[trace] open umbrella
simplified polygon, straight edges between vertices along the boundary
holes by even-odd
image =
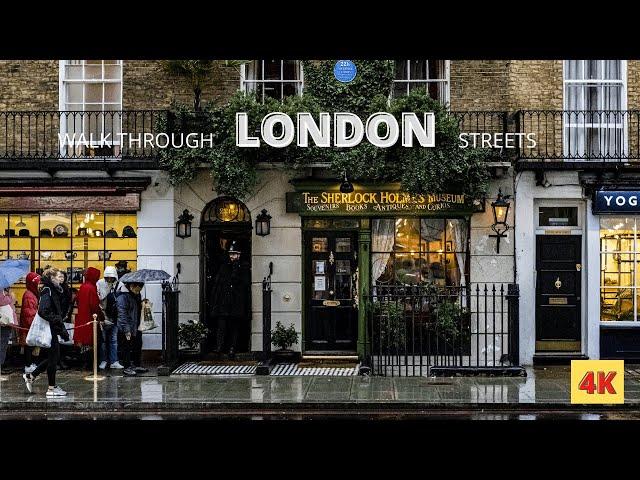
[[[15,283],[29,272],[30,268],[30,260],[17,260],[11,259],[0,262],[0,288],[4,289],[9,287]]]
[[[132,283],[137,282],[144,283],[158,281],[162,281],[167,279],[171,277],[168,273],[163,270],[146,269],[143,269],[128,273],[122,276],[119,280],[123,283],[131,282]]]

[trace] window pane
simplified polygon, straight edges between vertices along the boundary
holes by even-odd
[[[283,80],[299,80],[299,62],[295,60],[283,60]]]
[[[420,270],[421,272],[420,253],[395,253],[395,279],[398,284],[410,285],[420,283],[421,275]]]
[[[68,79],[80,79],[82,78],[82,74],[83,68],[81,65],[66,65],[65,68],[65,78]]]
[[[445,219],[421,219],[421,250],[427,252],[444,252],[444,237]]]
[[[446,79],[445,63],[446,64],[445,60],[428,60],[428,78],[433,79]]]
[[[66,86],[66,103],[81,103],[83,100],[83,85],[80,83],[67,83]]]
[[[633,217],[601,217],[600,224],[600,233],[601,243],[600,248],[602,252],[611,252],[624,251],[629,252],[634,250],[634,229],[635,221]]]
[[[577,207],[539,207],[539,226],[578,226],[577,216],[578,217],[577,211],[578,211]]]
[[[114,103],[120,103],[121,99],[120,100],[121,84],[119,83],[108,83],[104,85],[105,92],[104,90],[104,101]]]
[[[394,276],[393,269],[393,255],[390,253],[374,253],[372,256],[372,278],[375,285],[391,284]]]
[[[282,84],[278,83],[263,83],[264,94],[265,98],[269,97],[273,98],[277,100],[282,100]]]
[[[407,75],[407,61],[405,60],[396,60],[395,63],[395,68],[394,72],[396,81],[397,80],[405,80],[408,78]]]
[[[121,78],[121,67],[116,65],[112,65],[114,66],[105,66],[104,71],[104,78],[107,79],[111,79],[120,80]]]
[[[101,79],[102,77],[102,66],[98,66],[94,65],[92,66],[86,64],[85,69],[85,79]]]
[[[328,238],[326,237],[313,237],[312,240],[312,252],[317,253],[328,252]]]
[[[629,287],[634,287],[634,254],[614,253],[612,254],[601,254],[602,286]]]
[[[393,250],[395,229],[395,219],[389,218],[383,219],[374,219],[372,222],[372,252],[390,252]]]
[[[95,84],[96,83],[85,84],[85,102],[90,103],[101,103],[103,100],[103,91],[102,93],[103,86],[101,83]]]
[[[262,60],[254,60],[247,64],[246,63],[245,72],[245,78],[248,80],[262,80]]]
[[[288,82],[282,84],[282,89],[283,95],[284,97],[298,95],[300,92],[300,83],[292,83]]]
[[[410,70],[410,80],[419,80],[428,79],[427,75],[426,60],[411,60],[409,64]]]
[[[276,80],[281,79],[281,60],[264,60],[264,80]]]
[[[336,252],[351,252],[351,238],[336,238]]]
[[[396,230],[394,250],[405,252],[416,252],[420,250],[420,220],[416,218],[402,218],[395,221]]]

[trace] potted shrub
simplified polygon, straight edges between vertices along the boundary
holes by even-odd
[[[208,331],[207,327],[203,323],[190,320],[187,322],[179,325],[178,335],[178,339],[180,347],[185,347],[180,349],[180,356],[184,358],[199,358],[201,354],[201,343],[206,339]]]
[[[279,348],[279,349],[274,352],[275,357],[284,361],[290,361],[296,358],[297,354],[289,348],[293,345],[298,343],[298,331],[297,333],[293,324],[292,324],[287,328],[284,327],[280,321],[277,321],[275,329],[271,331],[272,344]]]
[[[377,318],[375,324],[377,331],[379,344],[382,349],[382,353],[388,354],[392,352],[399,352],[404,350],[407,340],[407,328],[403,306],[395,302],[379,302],[374,305],[374,311]]]
[[[470,337],[469,323],[470,319],[467,309],[462,307],[456,302],[447,299],[439,301],[435,306],[434,311],[434,321],[431,327],[434,334],[431,338],[437,343],[437,347],[433,349],[440,354],[466,354],[470,346],[468,344]]]

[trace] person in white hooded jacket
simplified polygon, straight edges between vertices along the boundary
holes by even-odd
[[[101,308],[105,316],[105,321],[101,323],[100,327],[101,331],[101,342],[99,351],[100,355],[100,363],[99,368],[103,370],[108,364],[111,369],[124,369],[118,360],[118,347],[117,309],[115,296],[118,284],[118,275],[115,266],[106,266],[103,278],[96,283]]]

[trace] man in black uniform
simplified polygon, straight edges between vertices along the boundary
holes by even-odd
[[[249,269],[240,259],[241,253],[234,240],[229,248],[227,257],[219,269],[214,280],[211,294],[212,316],[217,317],[217,351],[221,353],[225,351],[225,342],[228,338],[229,357],[234,358],[240,322],[245,321],[248,305]]]

